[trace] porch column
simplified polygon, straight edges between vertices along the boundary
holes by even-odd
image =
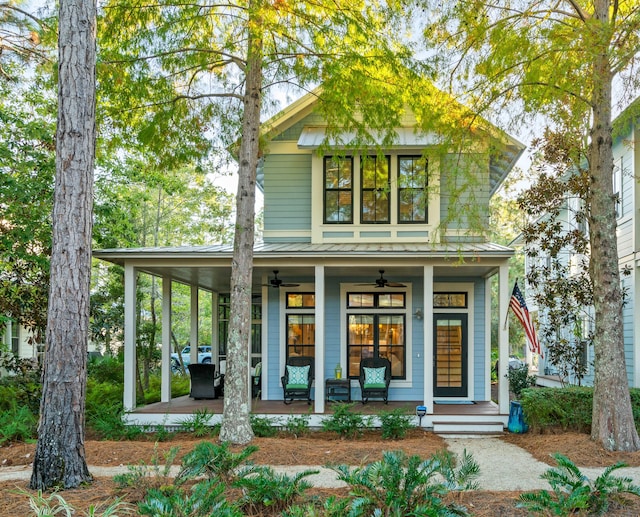
[[[124,280],[124,384],[123,405],[125,411],[132,411],[136,406],[136,316],[136,273],[135,268],[131,264],[125,263]]]
[[[424,380],[423,392],[424,404],[427,408],[427,413],[434,414],[434,401],[433,388],[434,384],[433,373],[433,345],[433,318],[434,314],[433,309],[433,289],[434,269],[432,265],[425,265],[423,273],[423,289],[424,293],[423,308],[423,321],[424,349],[423,366],[424,372],[423,376]]]
[[[219,366],[219,337],[218,328],[219,322],[218,301],[219,297],[217,292],[211,292],[211,305],[212,309],[211,320],[211,345],[212,363],[213,363]],[[218,371],[217,373],[223,373]]]
[[[172,347],[171,336],[171,327],[172,281],[170,276],[162,276],[162,331],[161,370],[161,402],[170,402],[171,398],[171,376],[172,376],[170,355]]]
[[[491,347],[491,331],[492,311],[491,296],[492,292],[491,285],[493,276],[496,272],[493,272],[485,278],[485,358],[484,379],[485,387],[484,400],[491,401],[491,374],[492,370]]]
[[[316,413],[324,413],[325,409],[325,285],[324,266],[315,266],[315,273],[315,362],[314,366],[315,372],[315,391],[314,404]]]
[[[191,285],[190,288],[190,357],[190,363],[194,364],[198,362],[198,347],[199,343],[198,324],[199,300],[198,298],[199,290],[197,285]]]
[[[500,265],[499,276],[499,316],[498,343],[499,354],[498,357],[499,364],[498,373],[498,402],[500,414],[509,414],[509,390],[508,381],[506,377],[508,368],[509,350],[509,324],[508,320],[509,300],[509,279],[508,275],[509,269],[508,264]]]

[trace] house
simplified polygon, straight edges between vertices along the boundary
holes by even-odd
[[[14,321],[9,319],[6,323],[4,327],[0,332],[0,342],[6,350],[12,353],[16,356],[23,359],[36,358],[40,360],[44,349],[43,345],[35,341],[33,332],[24,326]]]
[[[292,406],[284,406],[281,379],[288,358],[301,355],[314,357],[313,417],[321,417],[327,409],[325,394],[327,380],[334,380],[336,366],[340,366],[352,400],[361,400],[357,381],[362,357],[387,357],[391,363],[390,402],[408,401],[428,408],[422,425],[432,426],[440,405],[454,406],[453,418],[463,406],[492,407],[493,419],[505,424],[508,416],[508,386],[501,382],[498,405],[491,404],[491,278],[499,276],[499,310],[503,321],[509,302],[508,261],[514,250],[490,242],[470,228],[471,212],[479,214],[486,229],[489,200],[518,159],[525,146],[492,127],[467,132],[469,147],[462,152],[444,149],[433,135],[420,132],[410,114],[395,131],[397,138],[381,149],[357,152],[349,148],[350,133],[328,138],[326,124],[317,111],[318,96],[309,93],[268,122],[267,149],[257,178],[264,195],[264,240],[255,244],[253,289],[254,297],[251,366],[261,365],[261,407],[272,400],[285,416]],[[198,291],[208,291],[219,310],[214,312],[214,364],[225,358],[224,336],[228,315],[232,245],[192,247],[97,250],[94,256],[125,267],[125,408],[135,410],[135,278],[138,271],[163,278],[163,389],[156,422],[171,420],[176,405],[169,395],[170,372],[169,363],[171,282],[181,282],[192,287],[192,321],[197,321]],[[505,375],[508,361],[508,329],[500,328],[499,348]],[[152,410],[129,414],[130,421],[150,422]],[[198,329],[193,326],[190,342],[198,343]],[[446,228],[441,223],[452,214],[456,216]],[[459,187],[464,180],[473,184],[465,190]]]
[[[640,387],[640,328],[634,323],[640,320],[640,275],[638,259],[640,250],[640,219],[637,212],[640,205],[640,192],[637,181],[640,174],[640,128],[638,121],[629,115],[635,111],[640,100],[636,101],[613,121],[614,133],[613,154],[614,158],[613,183],[614,192],[617,196],[617,238],[619,269],[631,273],[621,275],[621,285],[626,296],[623,308],[623,319],[627,378],[631,387]],[[569,363],[560,361],[556,363],[547,351],[544,339],[540,339],[543,353],[538,359],[538,384],[546,386],[557,386],[565,384],[593,385],[593,371],[594,351],[587,337],[594,329],[593,307],[578,307],[578,328],[553,329],[557,334],[563,337],[575,347],[577,358],[586,368],[584,377],[579,378],[572,374]],[[566,198],[557,219],[564,231],[578,231],[588,236],[588,228],[585,222],[575,216],[580,210],[580,200]],[[559,253],[558,262],[572,276],[582,271],[581,263],[589,257],[565,247]],[[548,309],[535,303],[534,296],[536,289],[543,289],[543,283],[536,286],[527,285],[527,302],[531,312],[535,314],[540,328],[548,323]],[[551,258],[538,252],[535,245],[525,251],[525,271],[551,265]],[[547,213],[541,217],[550,217]]]

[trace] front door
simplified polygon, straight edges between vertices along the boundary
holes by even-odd
[[[434,315],[434,397],[464,397],[468,396],[467,375],[467,314],[449,314],[439,313]]]

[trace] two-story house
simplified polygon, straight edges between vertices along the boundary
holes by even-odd
[[[433,426],[440,408],[491,408],[492,418],[505,424],[508,413],[508,386],[501,382],[499,404],[491,404],[491,278],[498,274],[500,285],[499,308],[502,322],[509,304],[508,261],[514,251],[488,241],[470,228],[472,214],[480,214],[480,225],[488,226],[488,202],[523,151],[523,145],[496,129],[468,131],[469,147],[462,152],[443,149],[432,135],[419,131],[409,114],[403,127],[394,128],[397,138],[381,150],[354,151],[344,144],[352,137],[345,133],[335,141],[327,140],[326,124],[316,110],[317,96],[310,94],[298,100],[269,122],[268,141],[257,179],[264,194],[264,240],[255,244],[253,327],[251,349],[252,367],[261,362],[261,400],[253,406],[258,412],[272,402],[286,415],[296,406],[284,406],[281,379],[288,359],[299,355],[314,357],[313,416],[318,417],[326,411],[325,386],[339,364],[344,379],[349,379],[351,400],[361,400],[358,378],[362,357],[385,357],[391,362],[390,404],[403,401],[428,408],[422,425]],[[171,281],[192,286],[192,321],[197,321],[198,291],[209,291],[220,311],[214,311],[213,338],[214,363],[225,357],[224,329],[228,315],[232,246],[216,245],[197,247],[99,250],[94,256],[125,266],[125,408],[135,409],[135,272],[142,271],[163,278],[163,401],[156,411],[164,421],[177,404],[169,396],[170,372],[168,366],[170,335]],[[499,328],[500,365],[508,365],[508,329]],[[130,420],[149,422],[151,409],[130,415]],[[198,329],[193,327],[191,343],[198,343]]]
[[[640,327],[636,322],[640,321],[640,265],[639,261],[640,245],[640,221],[637,208],[640,204],[640,192],[637,179],[640,174],[640,126],[637,120],[629,117],[640,101],[636,101],[613,121],[614,135],[613,154],[614,158],[613,183],[614,192],[617,196],[617,244],[620,271],[628,270],[629,274],[621,274],[621,285],[625,294],[623,317],[627,378],[631,387],[640,387]],[[588,341],[582,338],[594,330],[593,307],[576,307],[577,328],[554,329],[558,336],[563,337],[576,347],[576,354],[586,369],[584,377],[580,380],[573,375],[569,364],[556,364],[546,351],[546,343],[542,338],[543,357],[538,358],[538,383],[547,386],[557,386],[563,384],[574,384],[591,385],[593,381],[593,368],[594,352]],[[578,198],[564,199],[557,221],[564,231],[579,231],[588,236],[588,227],[582,218],[576,218],[576,214],[581,210],[581,202]],[[558,262],[569,276],[586,272],[582,264],[588,261],[588,254],[578,254],[573,250],[565,248],[559,252]],[[536,314],[539,328],[548,324],[547,308],[536,305],[532,295],[536,289],[544,289],[544,285],[540,282],[535,286],[527,286],[529,308]],[[525,267],[528,272],[532,268],[550,265],[550,258],[538,252],[531,253],[532,247],[525,254]]]

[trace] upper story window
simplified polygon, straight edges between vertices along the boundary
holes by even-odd
[[[353,223],[353,159],[350,157],[341,158],[337,157],[324,157],[324,223]]]
[[[390,223],[390,218],[389,187],[390,175],[389,156],[384,157],[368,156],[362,158],[361,167],[361,223]]]
[[[428,182],[427,177],[428,164],[425,158],[418,156],[400,156],[398,159],[398,219],[399,223],[427,223],[427,186]]]

